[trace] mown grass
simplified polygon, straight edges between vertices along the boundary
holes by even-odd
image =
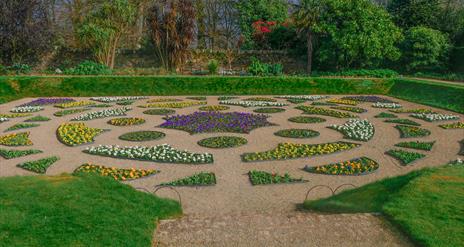
[[[384,179],[358,188],[346,191],[331,197],[313,201],[306,201],[303,205],[304,209],[335,213],[354,213],[381,212],[396,225],[407,234],[420,246],[461,246],[464,239],[464,192],[464,166],[448,166],[415,171],[402,176]]]
[[[151,246],[152,238],[156,219],[161,219],[182,214],[179,203],[171,200],[162,199],[135,190],[129,186],[104,177],[94,176],[73,176],[64,174],[59,176],[29,176],[0,178],[0,246]]]

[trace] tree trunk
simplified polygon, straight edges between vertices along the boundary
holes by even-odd
[[[313,32],[309,31],[307,33],[307,71],[308,75],[311,75],[312,69],[312,58],[313,50],[312,37],[312,33]]]

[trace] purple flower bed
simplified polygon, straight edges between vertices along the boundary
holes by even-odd
[[[388,103],[396,103],[388,99],[376,96],[367,95],[363,95],[361,96],[348,96],[341,98],[347,100],[351,100],[365,102],[372,102],[377,103],[375,102]]]
[[[21,105],[19,106],[37,106],[48,105],[65,103],[74,102],[75,100],[71,98],[40,98]]]
[[[214,132],[248,133],[252,130],[260,127],[276,125],[267,121],[268,116],[263,114],[256,114],[236,112],[195,112],[188,115],[183,115],[169,116],[164,118],[166,121],[158,127],[183,130],[193,134],[197,133]]]

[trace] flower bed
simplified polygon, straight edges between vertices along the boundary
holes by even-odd
[[[42,153],[42,151],[40,150],[31,149],[27,150],[12,150],[0,149],[0,156],[6,159],[10,159],[17,158],[34,154]]]
[[[292,117],[288,119],[288,121],[296,123],[321,123],[326,121],[325,119],[317,117],[301,116],[295,116],[297,117]]]
[[[455,115],[444,114],[432,113],[415,113],[410,115],[412,117],[424,120],[430,122],[438,121],[457,120],[459,119],[459,116]]]
[[[89,108],[79,108],[77,109],[71,109],[59,111],[54,113],[53,115],[59,117],[60,117],[73,114],[79,113],[90,110]]]
[[[133,101],[142,99],[146,99],[149,97],[143,96],[125,96],[121,97],[95,97],[89,98],[92,100],[105,103],[117,102],[126,101]]]
[[[403,166],[411,163],[426,156],[426,155],[414,152],[409,152],[401,150],[390,150],[385,153],[395,158],[400,161]]]
[[[347,100],[365,102],[370,102],[374,103],[378,102],[383,103],[392,103],[394,102],[388,99],[377,96],[365,95],[361,95],[363,96],[347,96],[342,98],[343,100]]]
[[[57,104],[53,105],[56,107],[65,109],[67,108],[71,108],[80,107],[96,105],[96,103],[91,101],[75,101],[77,102],[72,102]]]
[[[252,98],[247,98],[242,101],[255,101],[270,102],[277,102],[277,100],[272,98],[262,97],[250,97]]]
[[[395,118],[399,117],[394,114],[383,112],[379,113],[379,114],[374,117],[376,118]]]
[[[188,99],[193,100],[203,101],[205,101],[208,99],[204,96],[193,96],[189,97],[185,97]]]
[[[164,102],[177,102],[182,101],[181,99],[173,98],[155,98],[157,99],[152,99],[147,101],[147,103],[151,103]]]
[[[120,108],[112,109],[107,109],[99,111],[92,112],[86,113],[75,117],[70,121],[85,121],[95,119],[110,117],[115,116],[122,116],[126,115],[126,112],[131,110],[131,108],[129,107],[124,107]]]
[[[74,102],[75,100],[71,98],[40,98],[21,105],[19,106],[35,106],[52,105],[65,103]]]
[[[337,152],[349,150],[360,146],[360,144],[345,142],[331,142],[333,143],[315,144],[303,144],[285,143],[281,143],[274,149],[262,152],[245,153],[241,155],[242,161],[247,162],[263,161],[274,160],[280,160],[300,158],[306,158],[318,155],[332,154]]]
[[[378,102],[373,104],[372,103],[372,107],[377,108],[384,108],[393,109],[402,108],[402,105],[401,105],[397,103],[384,103]]]
[[[184,108],[194,106],[202,105],[206,105],[208,103],[205,101],[187,101],[183,102],[175,102],[155,103],[151,103],[143,105],[141,105],[138,107],[145,108]]]
[[[358,113],[363,113],[367,112],[367,110],[362,108],[357,107],[343,106],[334,106],[330,107],[330,108],[338,110],[348,111]]]
[[[420,126],[422,125],[414,121],[407,119],[388,119],[386,120],[385,121],[385,122],[392,123],[402,124],[405,125]]]
[[[38,115],[38,116],[33,117],[26,120],[23,122],[43,122],[51,120],[50,118],[43,116]]]
[[[96,165],[87,163],[80,166],[72,173],[76,175],[83,174],[96,174],[100,176],[110,177],[117,181],[121,181],[132,180],[152,175],[159,173],[159,171],[155,170],[136,169],[134,168],[126,169],[111,167],[107,167],[100,165]]]
[[[19,123],[17,124],[16,124],[6,129],[6,131],[12,131],[16,130],[23,129],[31,128],[40,126],[39,124],[31,123]]]
[[[57,136],[59,141],[64,144],[70,146],[75,146],[89,143],[94,142],[94,138],[98,135],[102,133],[104,130],[96,128],[91,128],[87,126],[83,123],[64,123],[59,126],[57,130]]]
[[[132,132],[124,134],[120,136],[119,135],[119,139],[127,141],[132,141],[137,142],[148,141],[157,140],[162,138],[165,137],[165,134],[161,132],[155,131],[135,131],[137,132]]]
[[[31,116],[33,114],[27,113],[10,113],[6,114],[0,114],[0,118],[9,118],[7,119],[14,118],[18,118]]]
[[[307,100],[301,99],[287,99],[288,102],[295,104],[299,104],[307,102]]]
[[[28,146],[33,145],[32,141],[29,138],[30,133],[28,132],[24,132],[20,133],[14,133],[1,136],[0,137],[0,145],[9,146]]]
[[[95,104],[90,106],[90,107],[97,108],[105,108],[112,107],[112,106],[111,104],[103,103],[101,104]]]
[[[44,110],[44,107],[40,106],[18,106],[20,107],[16,107],[10,110],[10,112],[15,113],[29,113],[36,112]]]
[[[342,112],[337,111],[323,108],[310,106],[298,106],[294,109],[302,110],[304,114],[310,114],[319,115],[330,116],[340,118],[356,118],[357,116],[350,113]]]
[[[311,138],[316,137],[320,135],[320,133],[316,131],[308,129],[283,129],[285,130],[280,130],[274,133],[274,135],[282,137],[291,138]]]
[[[287,106],[287,104],[278,102],[258,101],[247,101],[241,100],[237,101],[227,100],[223,100],[218,102],[221,104],[228,105],[232,105],[246,107],[276,107]]]
[[[175,114],[175,110],[169,109],[150,109],[145,111],[142,113],[149,115],[168,115]]]
[[[262,185],[275,184],[296,183],[307,182],[307,180],[303,180],[303,178],[293,178],[287,173],[286,172],[283,176],[279,174],[275,173],[268,173],[270,172],[252,170],[248,172],[248,174],[250,181],[252,185]]]
[[[239,97],[235,96],[219,96],[218,99],[218,101],[229,100],[236,99]]]
[[[338,163],[334,163],[326,165],[313,167],[305,166],[304,170],[311,173],[331,175],[364,175],[373,172],[379,168],[379,164],[375,161],[369,158],[365,157],[362,157],[354,159]]]
[[[230,107],[221,105],[208,105],[210,106],[205,106],[199,107],[199,110],[204,111],[221,111],[230,109]]]
[[[208,153],[194,153],[186,151],[177,150],[167,144],[163,144],[150,147],[136,146],[129,146],[121,147],[117,145],[101,145],[94,147],[89,147],[84,150],[85,153],[107,157],[120,158],[139,160],[160,162],[173,163],[196,164],[204,164],[213,162],[213,156]]]
[[[276,98],[288,99],[297,100],[312,101],[324,99],[329,98],[329,96],[321,95],[285,95],[281,96],[277,96]]]
[[[33,172],[42,174],[46,173],[47,169],[54,163],[59,160],[59,158],[55,156],[50,157],[32,161],[26,162],[16,165],[19,167]]]
[[[212,148],[229,148],[241,146],[247,144],[247,139],[241,137],[229,136],[219,136],[217,137],[212,137],[204,139],[198,141],[198,145],[205,147]]]
[[[337,106],[337,104],[336,103],[324,102],[312,102],[311,105],[316,106]]]
[[[146,122],[145,119],[139,118],[116,118],[108,121],[108,125],[109,124],[116,126],[129,126],[138,125],[142,124]]]
[[[357,105],[358,103],[358,101],[343,99],[330,99],[325,102],[338,104],[351,105]]]
[[[128,101],[122,101],[115,103],[118,105],[124,106],[131,105],[136,101],[126,100]]]
[[[436,141],[430,142],[424,142],[416,141],[412,141],[410,142],[401,142],[394,145],[398,147],[399,147],[415,149],[429,151],[431,150],[435,142]]]
[[[258,108],[252,111],[256,113],[270,114],[283,112],[286,110],[282,108]]]
[[[395,128],[397,128],[400,132],[400,137],[402,138],[421,137],[427,136],[431,134],[431,133],[429,130],[416,127],[412,126],[400,125],[396,125]]]
[[[188,115],[184,115],[168,116],[164,119],[167,120],[158,127],[173,129],[177,129],[186,131],[192,134],[198,133],[217,132],[247,133],[256,128],[275,125],[267,121],[268,116],[260,114],[261,115],[256,114],[235,112],[195,112]]]
[[[162,183],[159,185],[170,186],[206,186],[215,185],[216,183],[216,177],[214,173],[212,172],[201,172],[191,176],[173,181],[172,182]]]
[[[367,141],[371,139],[374,135],[375,131],[374,125],[371,123],[366,119],[362,120],[358,119],[351,119],[342,125],[333,125],[329,126],[329,128],[334,129],[343,133],[345,138],[362,141]]]
[[[445,124],[439,125],[441,128],[446,129],[464,129],[464,122],[454,122],[456,123]]]
[[[417,108],[415,109],[395,109],[389,110],[390,112],[397,113],[435,113],[432,110],[428,109]]]
[[[0,123],[2,123],[10,120],[8,118],[0,117]]]

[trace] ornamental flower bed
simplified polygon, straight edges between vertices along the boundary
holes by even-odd
[[[263,161],[274,160],[281,160],[301,158],[306,158],[318,155],[332,154],[337,152],[349,150],[360,146],[360,144],[345,142],[336,142],[320,144],[303,144],[285,143],[281,143],[274,149],[266,151],[260,152],[249,153],[245,153],[241,155],[242,161],[247,162]]]
[[[91,100],[106,103],[118,102],[125,101],[133,101],[142,99],[146,99],[149,97],[143,96],[124,96],[120,97],[93,97],[89,99]]]
[[[77,116],[70,120],[73,121],[87,121],[89,120],[103,118],[115,116],[122,116],[126,115],[126,112],[131,110],[131,108],[129,107],[124,107],[120,108],[112,109],[108,109],[92,112],[87,113]]]
[[[8,118],[0,117],[0,123],[2,123],[10,120]]]
[[[103,104],[98,104],[92,105],[89,107],[96,108],[105,108],[112,107],[113,105],[105,103],[101,103]]]
[[[395,109],[389,110],[390,112],[397,113],[436,113],[429,109],[415,108],[417,109]]]
[[[282,96],[277,96],[276,98],[288,99],[292,99],[308,101],[312,101],[324,99],[329,98],[329,96],[321,95],[284,95]]]
[[[14,118],[18,118],[31,116],[33,114],[27,113],[10,113],[6,114],[0,114],[0,118],[9,118],[7,119]]]
[[[216,183],[216,177],[214,173],[212,172],[201,172],[191,176],[173,181],[172,182],[162,183],[159,185],[168,186],[206,186],[215,185]]]
[[[429,130],[416,127],[412,126],[400,125],[396,125],[395,128],[397,128],[400,132],[400,137],[403,138],[422,137],[430,135],[431,133]]]
[[[101,145],[93,147],[89,147],[84,150],[85,153],[108,157],[129,159],[160,162],[171,163],[196,164],[204,164],[213,162],[213,158],[212,154],[206,153],[193,153],[185,150],[183,151],[174,149],[174,148],[167,144],[163,144],[150,147],[138,146],[129,146],[121,147],[117,145]]]
[[[361,95],[363,96],[347,96],[342,98],[343,100],[347,100],[365,102],[370,102],[374,103],[378,102],[383,103],[392,103],[394,102],[388,99],[377,96],[365,95]]]
[[[236,99],[239,97],[235,96],[219,96],[218,99],[218,101],[229,100]]]
[[[124,106],[128,105],[132,105],[135,101],[132,101],[128,100],[129,101],[122,101],[115,103],[118,105]]]
[[[410,115],[412,117],[424,120],[430,122],[438,121],[457,120],[459,119],[459,116],[455,115],[444,114],[432,113],[415,113]]]
[[[357,107],[343,106],[334,106],[330,107],[330,108],[338,110],[348,111],[358,113],[363,113],[367,112],[367,110],[362,108]]]
[[[43,116],[38,115],[38,116],[33,117],[26,120],[23,122],[43,122],[51,120],[50,118]]]
[[[374,135],[375,132],[374,125],[371,123],[366,119],[362,120],[356,119],[351,119],[344,124],[342,125],[333,125],[329,126],[329,128],[334,129],[343,133],[345,138],[362,141],[367,141],[371,139]]]
[[[440,125],[439,126],[444,129],[464,129],[464,122],[457,122],[453,123]]]
[[[338,163],[334,163],[326,165],[313,167],[305,166],[304,170],[311,173],[331,175],[364,175],[373,172],[379,168],[379,164],[375,161],[369,158],[365,157],[362,157],[354,159]]]
[[[287,106],[287,104],[278,102],[258,101],[246,101],[242,100],[238,101],[227,100],[223,100],[218,102],[221,104],[228,105],[232,105],[246,107],[276,107]]]
[[[311,138],[316,137],[320,135],[320,133],[316,131],[308,129],[283,129],[285,130],[280,130],[274,133],[274,135],[282,137],[291,138]]]
[[[31,123],[19,123],[17,124],[16,124],[6,129],[5,131],[12,131],[16,130],[23,129],[31,128],[40,126],[39,124]]]
[[[71,102],[58,104],[54,105],[56,107],[65,109],[67,108],[71,108],[80,107],[96,105],[96,103],[91,101],[79,101],[75,102]]]
[[[357,105],[358,103],[358,101],[343,99],[330,99],[325,102],[338,104],[351,105]]]
[[[288,119],[288,121],[296,123],[321,123],[326,121],[325,119],[317,117],[301,116],[295,116],[297,117],[292,117]]]
[[[310,114],[319,115],[330,116],[340,118],[356,118],[357,116],[350,113],[342,112],[337,111],[323,108],[310,106],[298,106],[294,109],[302,110],[304,114]]]
[[[175,114],[175,110],[169,109],[150,109],[145,111],[142,113],[149,115],[170,115]]]
[[[204,111],[221,111],[230,109],[230,107],[221,105],[211,105],[209,106],[205,106],[199,107],[199,110]]]
[[[16,165],[19,167],[33,172],[42,174],[46,173],[47,169],[54,163],[59,160],[59,158],[55,156],[50,157],[32,161],[26,162]]]
[[[100,165],[91,164],[87,163],[82,165],[75,170],[73,174],[77,175],[82,174],[95,174],[100,176],[109,177],[113,178],[114,180],[121,181],[132,180],[152,175],[159,173],[159,171],[155,170],[136,169],[134,168],[126,169],[111,167],[107,167]]]
[[[337,104],[336,103],[324,102],[312,102],[311,105],[316,106],[337,106]]]
[[[29,138],[30,133],[28,132],[24,132],[20,133],[14,133],[1,136],[0,137],[0,145],[9,146],[28,146],[33,145],[32,141]]]
[[[386,120],[385,121],[385,122],[392,123],[402,124],[405,125],[420,126],[422,125],[414,121],[407,119],[388,119]]]
[[[383,112],[379,113],[379,114],[374,117],[376,118],[395,118],[399,117],[394,114]]]
[[[165,134],[161,132],[155,131],[135,131],[137,132],[132,132],[124,134],[120,136],[119,135],[119,139],[127,141],[141,142],[146,141],[151,141],[160,139],[166,136],[165,135]]]
[[[35,154],[42,153],[42,151],[40,150],[31,149],[27,150],[12,150],[0,149],[0,156],[6,159],[10,159],[17,158],[21,157]]]
[[[277,100],[272,98],[262,97],[250,97],[252,98],[247,98],[242,101],[256,101],[271,102],[277,102]]]
[[[184,130],[192,134],[200,133],[217,132],[247,133],[256,128],[275,125],[267,121],[268,116],[260,114],[256,114],[235,112],[195,112],[188,115],[183,115],[169,116],[165,117],[166,121],[159,126],[163,128]]]
[[[299,104],[307,102],[307,100],[301,99],[287,99],[288,102],[295,104]]]
[[[65,103],[74,102],[75,100],[71,98],[40,98],[21,105],[19,106],[35,106],[52,105]]]
[[[400,108],[403,106],[397,103],[384,103],[378,102],[373,104],[372,103],[372,107],[377,108],[382,108],[395,109]]]
[[[203,101],[206,101],[207,98],[204,96],[193,96],[189,97],[185,97],[188,99],[193,100]]]
[[[73,114],[79,113],[90,110],[89,108],[80,108],[76,109],[70,109],[56,112],[52,115],[59,117],[60,117]]]
[[[241,137],[229,136],[217,136],[219,137],[214,137],[203,139],[199,141],[198,140],[198,145],[205,147],[212,148],[229,148],[241,146],[247,144],[247,139]]]
[[[256,185],[280,184],[297,183],[307,182],[307,180],[303,180],[303,178],[295,178],[291,177],[287,172],[283,176],[279,174],[275,173],[268,173],[270,172],[252,170],[248,172],[248,174],[251,184],[255,186]]]
[[[66,123],[60,125],[57,130],[57,136],[59,141],[64,144],[70,146],[75,146],[89,143],[94,142],[94,138],[98,135],[102,133],[104,130],[96,128],[91,128],[87,126],[83,123]]]
[[[285,110],[286,109],[278,108],[258,108],[252,111],[256,113],[270,114],[284,112]]]
[[[177,102],[182,101],[181,99],[173,98],[155,98],[157,99],[152,99],[147,101],[147,103],[165,102]]]
[[[108,121],[108,125],[109,124],[116,126],[129,126],[138,125],[142,124],[146,122],[144,119],[140,118],[116,118]]]
[[[401,162],[401,165],[407,165],[413,162],[426,156],[426,155],[414,152],[410,152],[401,150],[390,150],[385,153],[395,158]]]
[[[430,142],[424,142],[416,141],[412,141],[410,142],[401,142],[394,145],[398,147],[399,147],[415,149],[429,151],[431,150],[435,142],[436,141]]]
[[[18,106],[20,107],[16,107],[10,110],[10,112],[15,113],[26,113],[37,112],[45,109],[41,106]]]
[[[208,103],[205,101],[187,101],[183,102],[176,102],[156,103],[151,103],[143,105],[141,105],[138,107],[145,108],[184,108],[194,106],[202,105],[206,105]]]

